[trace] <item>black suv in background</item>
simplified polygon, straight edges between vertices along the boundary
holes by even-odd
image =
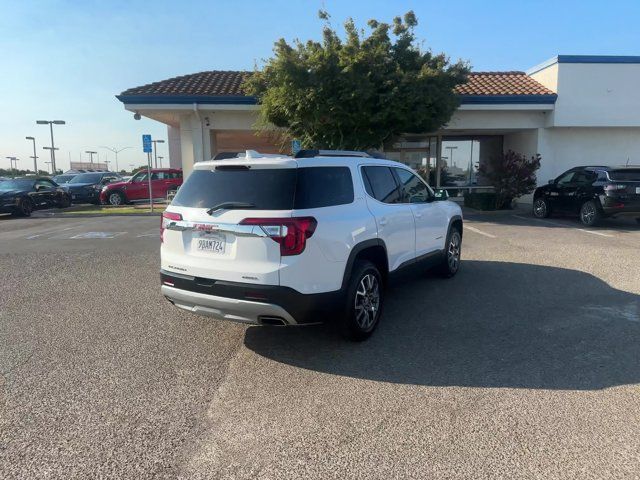
[[[41,177],[25,177],[12,179],[0,182],[0,213],[11,213],[15,215],[30,216],[33,210],[37,209],[54,207],[65,208],[70,205],[70,197],[63,189],[49,178]]]
[[[83,173],[76,175],[67,183],[62,186],[71,196],[72,203],[89,203],[100,204],[99,196],[101,191],[104,186],[110,183],[123,180],[119,174],[112,172],[92,172],[90,173]]]
[[[617,167],[595,166],[583,166],[569,169],[554,180],[550,180],[548,185],[538,187],[534,192],[533,215],[538,218],[545,218],[554,213],[578,215],[583,224],[590,226],[596,225],[601,218],[620,216],[633,216],[640,224],[640,167],[636,166]]]

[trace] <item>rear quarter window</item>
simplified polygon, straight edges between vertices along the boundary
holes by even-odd
[[[340,205],[353,203],[354,199],[353,183],[351,173],[348,167],[305,167],[297,169],[297,180],[294,209],[304,209],[317,208]]]
[[[627,168],[629,169],[611,170],[608,172],[609,176],[612,181],[636,181],[640,182],[640,168],[635,169],[633,168]]]

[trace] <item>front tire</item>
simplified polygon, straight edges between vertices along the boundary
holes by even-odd
[[[549,201],[543,198],[539,198],[534,201],[533,206],[533,213],[534,217],[539,218],[548,218],[551,213],[551,209]]]
[[[347,289],[347,303],[341,327],[343,336],[352,341],[362,341],[370,337],[377,326],[381,317],[384,299],[384,286],[380,272],[374,264],[368,261],[357,261],[354,266]]]
[[[583,224],[587,226],[595,226],[602,219],[602,215],[595,201],[591,200],[584,203],[581,208],[580,213],[580,219]]]
[[[449,232],[445,246],[445,250],[443,258],[438,270],[441,275],[446,278],[450,278],[457,274],[460,267],[461,257],[462,235],[457,227],[452,227]]]
[[[120,206],[125,204],[126,203],[126,199],[123,193],[118,191],[114,192],[110,192],[107,197],[107,202],[109,205],[116,206]]]

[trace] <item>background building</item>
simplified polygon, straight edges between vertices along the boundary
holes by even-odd
[[[542,166],[538,174],[538,183],[545,183],[572,166],[589,164],[600,165],[640,164],[640,61],[640,57],[559,55],[525,72],[475,72],[470,75],[468,83],[457,88],[462,103],[447,125],[439,131],[405,136],[386,152],[388,156],[416,168],[426,169],[436,185],[467,187],[482,186],[482,179],[476,175],[478,164],[509,149],[528,155],[542,154]],[[127,110],[167,124],[171,167],[182,167],[188,175],[196,161],[207,160],[220,152],[253,149],[264,152],[276,152],[283,148],[271,139],[257,136],[253,128],[259,107],[254,98],[243,93],[241,86],[244,79],[250,72],[226,71],[208,71],[165,80],[126,90],[117,96]]]

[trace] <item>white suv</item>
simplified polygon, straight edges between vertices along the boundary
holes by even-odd
[[[437,267],[446,278],[455,275],[459,268],[463,226],[460,206],[439,196],[418,176],[403,164],[357,152],[317,151],[303,150],[294,157],[265,155],[249,151],[243,157],[197,163],[162,218],[161,279],[163,295],[177,307],[199,314],[246,323],[265,325],[295,325],[316,323],[336,318],[348,339],[362,340],[371,334],[379,322],[384,300],[384,288],[390,276],[408,267]]]

